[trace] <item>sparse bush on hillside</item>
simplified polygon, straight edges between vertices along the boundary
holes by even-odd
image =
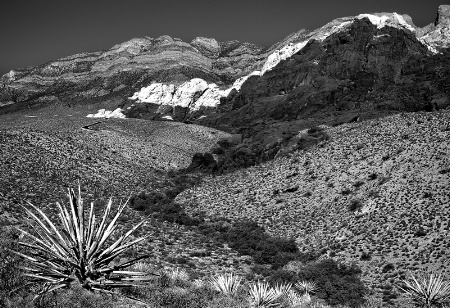
[[[358,211],[359,210],[363,207],[363,203],[360,200],[354,199],[352,200],[351,200],[348,206],[348,209],[352,212]]]
[[[250,221],[241,221],[236,223],[218,236],[227,243],[230,247],[238,251],[240,254],[252,256],[257,263],[270,264],[277,269],[296,257],[298,249],[293,239],[284,239],[282,238],[269,236],[265,231],[263,227],[259,226],[256,222]]]
[[[306,265],[298,274],[298,278],[302,280],[314,281],[317,286],[317,291],[316,296],[323,299],[330,305],[347,305],[351,307],[358,307],[364,303],[364,295],[368,290],[360,279],[361,270],[355,265],[347,265],[338,262],[332,259],[325,259]]]
[[[295,269],[285,268],[277,270],[272,270],[260,267],[253,267],[254,271],[261,275],[271,282],[289,282],[294,284],[300,281],[307,281],[315,283],[316,289],[315,296],[322,299],[327,303],[331,305],[345,305],[351,307],[360,307],[364,302],[364,296],[368,290],[360,279],[361,271],[355,264],[347,265],[331,259],[325,259],[317,261],[301,262],[301,266],[296,266]]]
[[[5,227],[0,227],[0,282],[0,307],[13,307],[14,302],[20,301],[22,298],[25,281],[18,267],[22,262],[22,261],[18,255],[11,252],[10,250],[21,250],[18,244],[19,238],[18,232],[13,230],[11,226]]]

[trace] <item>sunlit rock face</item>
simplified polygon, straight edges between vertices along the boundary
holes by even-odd
[[[87,117],[94,118],[125,118],[125,116],[120,108],[118,108],[113,111],[109,111],[104,109],[100,109],[96,114],[88,114]]]
[[[445,49],[450,47],[450,5],[440,5],[438,11],[435,23],[420,29],[419,34],[420,38],[429,45],[430,45],[439,50],[441,49]]]
[[[150,37],[138,38],[116,45],[106,51],[101,51],[77,54],[37,66],[24,68],[11,71],[0,78],[0,105],[28,106],[41,97],[56,96],[62,101],[70,101],[87,102],[91,99],[102,97],[106,100],[112,97],[122,97],[124,101],[131,94],[154,83],[172,84],[178,86],[195,78],[200,78],[209,83],[214,83],[222,87],[229,87],[235,80],[252,72],[253,66],[264,60],[266,51],[263,47],[235,41],[222,43],[210,38],[199,37],[188,43],[165,35],[155,39]],[[162,97],[164,103],[170,97]]]

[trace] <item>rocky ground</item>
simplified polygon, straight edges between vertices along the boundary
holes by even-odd
[[[450,224],[449,220],[450,182],[450,110],[436,112],[404,113],[384,118],[341,125],[325,129],[331,138],[306,151],[300,151],[276,160],[227,175],[207,178],[202,184],[184,192],[177,197],[177,201],[185,204],[188,212],[193,214],[204,210],[210,215],[223,216],[236,220],[246,217],[261,223],[272,235],[294,238],[302,251],[320,251],[322,255],[357,262],[364,270],[363,278],[372,286],[383,288],[387,284],[395,282],[409,270],[434,270],[449,274],[449,244]]]
[[[114,205],[124,201],[129,197],[140,192],[150,192],[163,190],[171,184],[172,179],[168,172],[187,166],[195,152],[205,151],[220,138],[228,135],[217,130],[179,123],[113,119],[101,122],[97,119],[84,118],[85,110],[49,108],[25,113],[4,115],[0,119],[0,225],[19,224],[24,222],[20,206],[29,201],[49,213],[56,210],[55,201],[68,202],[65,195],[67,187],[76,187],[80,181],[83,196],[88,201],[95,201],[98,212],[109,197],[113,197]],[[246,257],[239,257],[236,252],[186,227],[151,219],[142,227],[140,232],[152,234],[151,239],[136,249],[141,253],[151,253],[154,267],[183,267],[195,269],[195,272],[215,272],[232,268],[242,271]],[[124,229],[128,230],[131,225],[144,218],[141,214],[128,208],[120,220]]]

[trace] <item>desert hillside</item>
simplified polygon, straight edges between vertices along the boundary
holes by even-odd
[[[184,203],[190,213],[205,211],[210,215],[223,216],[236,220],[246,217],[261,224],[273,235],[295,238],[301,251],[320,251],[322,255],[349,261],[356,261],[365,269],[363,278],[375,286],[403,275],[407,270],[416,271],[420,269],[435,270],[448,273],[450,223],[448,219],[450,199],[450,111],[445,111],[429,113],[404,113],[384,118],[324,128],[330,139],[306,151],[299,151],[268,163],[223,176],[211,177],[202,184],[179,195],[177,201]]]
[[[174,176],[169,173],[188,166],[194,153],[208,150],[219,138],[228,136],[224,133],[213,129],[179,123],[113,119],[102,121],[83,117],[85,110],[51,108],[0,116],[0,226],[23,224],[23,212],[20,207],[28,201],[38,206],[47,213],[53,213],[56,209],[55,201],[67,203],[67,188],[76,186],[80,182],[83,196],[89,202],[93,201],[100,212],[106,200],[112,197],[115,205],[139,193],[164,192],[191,180],[191,175]],[[151,219],[143,226],[141,232],[152,235],[150,239],[141,246],[138,250],[152,254],[152,265],[156,267],[168,266],[173,268],[179,262],[200,271],[213,272],[221,268],[240,267],[239,261],[233,266],[232,262],[238,255],[207,237],[200,235],[187,227]],[[121,227],[125,228],[146,216],[127,207],[120,221]],[[203,258],[194,257],[205,254]]]

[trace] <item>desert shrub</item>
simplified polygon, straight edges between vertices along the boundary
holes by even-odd
[[[22,251],[18,244],[19,238],[19,232],[14,230],[11,226],[1,226],[0,231],[0,307],[14,308],[19,307],[23,308],[28,307],[33,307],[31,302],[33,295],[29,295],[29,287],[31,287],[24,278],[18,266],[23,265],[23,262],[19,256],[11,252],[11,250]]]
[[[395,265],[392,263],[388,263],[384,265],[382,269],[382,272],[385,273],[390,272],[388,271],[393,271],[395,269]]]
[[[360,200],[354,199],[352,200],[351,200],[348,206],[348,209],[352,212],[354,212],[360,210],[363,206],[362,202]]]
[[[172,287],[170,288],[165,288],[153,290],[147,296],[143,301],[149,305],[149,307],[174,308],[199,308],[208,307],[208,303],[214,299],[213,294],[208,288],[190,288]]]
[[[230,247],[238,251],[240,254],[252,256],[257,263],[270,264],[276,268],[282,266],[294,258],[295,258],[298,249],[293,239],[287,239],[269,236],[265,231],[263,227],[252,221],[241,221],[236,223],[225,232],[220,234],[220,238],[228,243]]]
[[[349,189],[348,188],[344,189],[341,191],[341,194],[344,196],[349,195],[353,192]]]
[[[0,278],[0,304],[2,304],[2,299],[6,298],[6,297],[23,283],[20,272],[17,267],[21,261],[17,255],[10,252],[9,249],[16,250],[20,247],[16,244],[19,239],[19,234],[10,227],[0,227],[0,232],[2,235],[0,238]]]
[[[368,290],[360,279],[361,270],[355,265],[347,265],[331,259],[326,259],[314,262],[308,264],[298,272],[298,279],[302,280],[313,281],[316,283],[317,287],[316,296],[325,300],[330,305],[346,305],[352,307],[358,307],[364,303],[364,295]]]
[[[378,176],[377,173],[373,172],[375,173],[371,173],[368,177],[369,180],[373,180],[377,179]]]
[[[54,298],[53,299],[54,307],[63,308],[107,308],[114,307],[118,300],[119,300],[118,296],[114,296],[105,294],[98,294],[90,292],[80,287],[81,286],[74,285],[70,289],[61,291],[50,296]]]
[[[141,193],[135,196],[133,196],[130,200],[130,207],[135,210],[138,211],[152,211],[153,208],[156,207],[162,202],[166,200],[166,196],[164,194],[157,192],[153,192],[149,193]]]
[[[155,218],[162,221],[166,221],[174,223],[181,225],[192,226],[196,226],[200,224],[203,220],[202,218],[193,218],[186,214],[182,206],[177,203],[171,202],[169,203],[161,203],[145,212],[148,214],[153,213]]]
[[[360,186],[364,185],[364,181],[359,181],[361,180],[357,181],[354,183],[353,184],[354,187],[357,188],[362,187]]]

